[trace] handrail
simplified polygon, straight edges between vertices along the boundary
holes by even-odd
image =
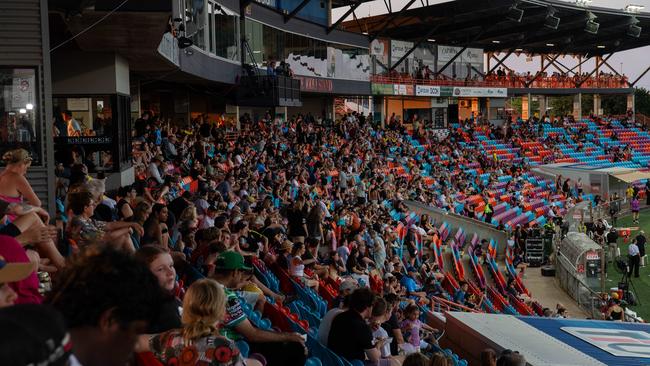
[[[433,79],[415,78],[409,75],[397,75],[393,76],[375,75],[370,75],[370,81],[374,83],[395,84],[402,84],[448,86],[471,86],[521,88],[577,88],[575,80],[571,78],[547,77],[540,77],[534,80],[530,86],[526,87],[526,82],[533,79],[522,76],[488,77],[482,80],[465,80]],[[628,80],[612,77],[591,77],[584,82],[580,87],[599,88],[629,88]]]
[[[477,313],[482,313],[482,312],[454,302],[440,297],[435,296],[431,296],[430,300],[439,305],[443,305],[447,307],[445,310],[461,311]]]

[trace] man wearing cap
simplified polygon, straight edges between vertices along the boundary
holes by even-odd
[[[348,310],[348,302],[350,294],[354,291],[359,288],[358,282],[352,279],[347,279],[341,283],[339,290],[339,296],[335,299],[335,303],[332,308],[325,314],[320,323],[318,331],[318,340],[323,344],[327,344],[332,322],[337,315],[347,310]]]
[[[407,296],[412,297],[418,297],[421,299],[426,299],[426,292],[420,291],[421,287],[416,280],[417,274],[417,270],[412,266],[407,266],[407,275],[402,277],[400,281],[401,285],[405,288]]]
[[[213,278],[223,286],[227,296],[226,313],[220,333],[230,339],[236,341],[242,339],[247,341],[252,353],[260,353],[266,358],[268,365],[304,365],[306,359],[303,337],[298,333],[284,333],[261,330],[253,326],[244,313],[239,299],[234,291],[241,287],[252,271],[251,267],[245,265],[243,256],[237,252],[227,251],[220,254],[215,263],[215,273]]]

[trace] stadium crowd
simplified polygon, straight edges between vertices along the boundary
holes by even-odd
[[[529,170],[527,163],[495,158],[471,143],[474,131],[480,130],[497,138],[508,137],[520,144],[540,137],[536,122],[513,122],[501,128],[468,121],[442,140],[422,126],[412,132],[430,155],[411,144],[404,126],[395,123],[383,129],[350,116],[328,129],[299,117],[287,123],[267,118],[251,125],[238,134],[229,134],[203,119],[183,129],[163,126],[158,118],[146,112],[135,124],[133,160],[136,173],[135,184],[106,193],[103,180],[91,177],[83,161],[56,171],[59,179],[58,216],[52,221],[24,176],[32,161],[24,150],[13,150],[2,156],[6,166],[0,176],[0,215],[4,216],[0,239],[0,323],[17,331],[3,336],[3,359],[58,365],[70,358],[72,365],[122,365],[132,360],[134,345],[141,365],[146,354],[162,364],[259,365],[304,365],[309,354],[305,332],[272,329],[259,318],[279,304],[292,304],[299,295],[271,287],[261,276],[266,269],[318,294],[326,288],[335,294],[323,315],[317,334],[319,341],[340,357],[373,365],[452,365],[454,361],[436,345],[440,332],[420,320],[422,312],[434,306],[431,297],[444,297],[470,311],[483,301],[469,296],[467,283],[461,282],[458,290],[447,294],[440,284],[445,276],[433,259],[429,244],[440,232],[425,214],[414,219],[404,201],[411,199],[450,210],[457,195],[484,194],[486,186],[439,160],[478,164],[491,182],[507,172],[516,178],[506,188],[513,192],[521,188],[521,175]],[[486,350],[484,365],[526,365],[522,355],[512,351],[497,356]],[[432,166],[429,183],[419,174],[424,163]],[[579,193],[564,192],[569,203],[581,200]],[[386,168],[394,164],[407,165],[408,173]],[[476,218],[476,209],[467,204],[464,214]],[[565,308],[555,313],[545,308],[546,316],[565,316]],[[506,291],[520,296],[511,278]],[[479,218],[489,221],[485,207]]]

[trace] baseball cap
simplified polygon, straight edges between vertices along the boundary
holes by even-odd
[[[4,257],[0,256],[0,283],[7,283],[16,282],[24,279],[30,275],[34,270],[33,266],[30,262],[16,263],[10,263],[6,261]]]
[[[407,268],[407,272],[417,272],[417,269],[416,268],[412,266],[408,266]]]
[[[358,288],[359,288],[358,282],[356,280],[350,279],[346,279],[341,283],[339,287],[339,291],[342,292],[346,290],[354,290]]]
[[[244,258],[240,253],[232,251],[227,251],[220,254],[217,258],[215,264],[216,269],[233,270],[241,270],[250,271],[253,269],[244,263]]]

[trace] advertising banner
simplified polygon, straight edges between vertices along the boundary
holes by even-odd
[[[371,86],[371,90],[373,95],[393,95],[394,93],[394,88],[393,84],[383,84],[373,83]]]
[[[483,63],[483,50],[476,48],[467,48],[454,60],[457,62],[469,63],[478,65]],[[462,47],[448,46],[438,45],[438,62],[443,64],[451,60],[456,54],[462,50]]]
[[[414,86],[409,84],[410,85],[400,84],[394,84],[394,95],[403,95],[410,96],[414,95]]]
[[[414,44],[412,42],[408,42],[396,40],[391,40],[391,56],[392,60],[397,61],[402,57],[412,48]],[[414,55],[411,53],[408,58],[412,59]]]
[[[385,65],[388,65],[388,59],[390,47],[389,40],[383,39],[374,39],[370,44],[370,54],[376,58],[380,62]]]
[[[458,97],[507,97],[507,88],[494,88],[472,87],[449,87],[453,88],[451,96]]]
[[[424,85],[416,85],[415,90],[415,95],[418,96],[441,96],[441,90],[440,86]]]

